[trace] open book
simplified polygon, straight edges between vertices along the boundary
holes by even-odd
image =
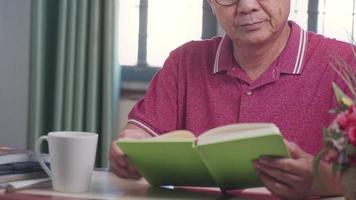
[[[158,186],[163,185],[186,186],[200,186],[219,187],[224,190],[247,188],[263,186],[255,172],[252,161],[262,156],[290,157],[278,127],[270,123],[238,123],[219,127],[206,131],[197,138],[189,131],[181,130],[170,132],[159,136],[146,139],[140,139],[122,138],[117,141],[117,144],[127,156],[129,160],[151,185]]]

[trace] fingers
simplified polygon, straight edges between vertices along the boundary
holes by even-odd
[[[305,173],[305,170],[309,168],[309,166],[311,170],[311,160],[302,159],[296,160],[298,159],[278,158],[274,158],[266,156],[257,160],[259,164],[266,167],[271,168],[298,176]]]
[[[312,159],[306,158],[296,159],[263,157],[253,162],[256,169],[256,171],[264,185],[274,194],[285,199],[301,198],[310,193],[313,183],[313,178],[311,168]]]
[[[137,179],[141,177],[141,176],[137,170],[132,166],[127,158],[123,152],[117,145],[117,139],[112,142],[110,147],[109,154],[110,170],[115,174],[120,177],[125,178],[130,178]],[[127,124],[125,128],[118,134],[118,138],[131,138],[140,139],[144,138],[151,137],[149,133],[139,127],[135,125],[129,124]]]
[[[260,172],[271,177],[278,182],[282,183],[287,186],[289,187],[293,187],[290,185],[289,185],[290,183],[295,182],[300,180],[300,178],[296,175],[291,173],[287,173],[278,169],[264,165],[261,164],[257,161],[255,161],[254,164],[256,169]]]
[[[130,178],[137,179],[141,177],[141,176],[137,170],[129,163],[129,161],[121,150],[116,144],[114,141],[111,145],[109,153],[110,169],[114,174],[122,178]]]
[[[130,166],[129,168],[122,168],[118,165],[114,165],[110,163],[110,171],[114,173],[116,175],[122,178],[129,179],[137,179],[141,178],[141,176],[135,169]]]
[[[141,176],[134,167],[127,162],[123,164],[122,163],[124,162],[119,162],[111,161],[110,164],[110,171],[111,171],[118,176],[122,178],[128,178],[137,179],[141,178]]]
[[[121,166],[122,167],[126,167],[128,165],[128,161],[126,157],[125,157],[123,152],[121,150],[116,144],[112,144],[110,148],[109,156],[109,160],[114,162]]]
[[[292,189],[287,185],[286,185],[283,183],[281,183],[277,180],[265,173],[257,170],[257,174],[264,185],[271,193],[277,196],[282,197],[286,197],[293,193]]]
[[[305,152],[305,151],[302,150],[299,146],[292,142],[287,141],[289,140],[284,140],[285,143],[289,151],[289,154],[290,152],[292,158],[302,158],[308,155],[310,155]]]

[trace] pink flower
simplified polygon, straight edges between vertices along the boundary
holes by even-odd
[[[350,127],[347,131],[346,133],[349,139],[349,141],[355,148],[356,146],[356,124],[353,125],[355,126]]]
[[[336,121],[339,125],[341,129],[348,131],[350,128],[355,127],[356,127],[356,105],[353,105],[349,107],[349,109],[343,112],[342,112],[337,116]]]
[[[335,149],[328,149],[325,156],[325,160],[330,163],[336,162],[338,157],[338,151]]]
[[[348,123],[347,112],[348,111],[343,111],[345,112],[341,112],[338,116],[337,114],[336,121],[338,125],[339,123],[339,126],[343,129],[345,128]]]

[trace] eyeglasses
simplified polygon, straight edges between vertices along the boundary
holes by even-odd
[[[240,0],[215,0],[217,4],[221,5],[222,6],[231,6],[235,4],[239,3]]]

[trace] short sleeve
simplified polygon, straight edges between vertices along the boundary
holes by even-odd
[[[176,60],[173,53],[171,53],[167,60],[166,60],[162,69],[156,74],[152,80],[148,89],[143,99],[140,100],[133,108],[129,114],[128,118],[128,123],[136,125],[146,130],[152,135],[157,135],[173,130],[177,130],[177,115],[178,117],[177,108],[178,91],[177,74],[177,69],[178,67],[174,60]]]

